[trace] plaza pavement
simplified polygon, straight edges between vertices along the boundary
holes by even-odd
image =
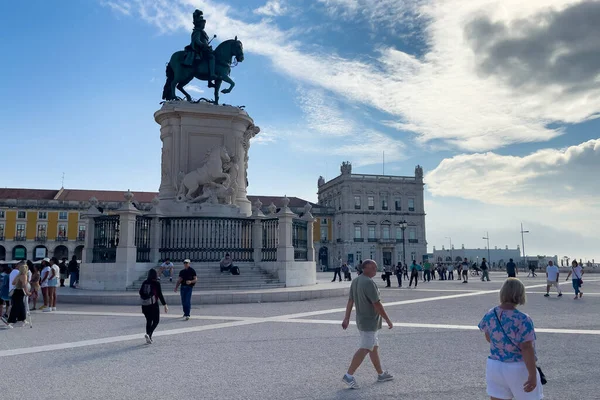
[[[60,305],[58,313],[33,313],[33,328],[0,329],[0,367],[5,378],[11,376],[4,371],[26,370],[22,386],[11,384],[12,379],[0,379],[0,399],[12,400],[26,397],[34,399],[332,399],[485,399],[485,363],[489,346],[476,326],[484,313],[496,303],[503,274],[491,273],[492,282],[470,281],[467,285],[452,281],[421,282],[418,289],[381,288],[384,305],[395,325],[393,330],[384,329],[380,334],[381,355],[384,366],[397,378],[390,382],[375,384],[376,375],[367,359],[356,375],[362,389],[349,391],[340,380],[358,343],[356,326],[344,331],[340,327],[346,296],[293,302],[193,306],[191,321],[181,321],[181,308],[172,305],[169,315],[163,317],[150,346],[143,344],[144,318],[136,306]],[[585,282],[583,299],[574,301],[570,282],[563,282],[564,297],[544,298],[544,278],[522,278],[528,288],[528,304],[521,308],[533,318],[538,334],[537,345],[539,361],[550,381],[544,388],[546,399],[599,399],[598,362],[600,358],[600,319],[597,311],[600,304],[600,276],[590,276]],[[28,384],[38,376],[43,384]],[[377,284],[383,286],[381,279],[376,277]]]

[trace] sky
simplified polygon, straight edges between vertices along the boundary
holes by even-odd
[[[295,196],[316,202],[317,177],[334,178],[342,161],[351,161],[355,173],[382,174],[385,153],[385,174],[411,176],[417,163],[425,170],[425,204],[428,248],[450,245],[483,249],[488,231],[491,246],[515,248],[521,241],[521,222],[525,230],[525,248],[528,255],[546,254],[600,260],[598,226],[600,222],[600,30],[600,2],[586,0],[255,0],[67,0],[57,1],[0,2],[1,91],[2,187],[59,188],[63,182],[66,188],[157,191],[160,180],[160,137],[152,114],[159,109],[169,55],[189,44],[194,9],[204,10],[208,35],[216,34],[215,44],[236,36],[244,43],[245,59],[231,71],[237,87],[220,102],[244,106],[261,130],[251,143],[249,170],[249,194]],[[194,81],[186,87],[195,98],[211,96],[204,82]]]

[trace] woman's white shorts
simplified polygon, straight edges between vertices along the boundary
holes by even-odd
[[[503,399],[528,400],[538,400],[543,398],[543,391],[539,373],[537,373],[537,386],[533,391],[528,393],[524,391],[523,386],[528,377],[528,372],[524,362],[504,362],[493,360],[488,358],[486,372],[487,394],[492,397]]]

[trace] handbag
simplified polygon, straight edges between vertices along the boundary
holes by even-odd
[[[509,341],[512,345],[518,348],[521,346],[517,346],[506,333],[500,320],[496,312],[496,310],[494,310],[494,314],[502,331],[504,335]],[[547,383],[547,380],[545,375],[540,367],[536,365],[537,370],[540,376],[540,381],[543,386]]]
[[[582,277],[580,277],[576,280],[578,280],[578,285],[580,288],[583,284],[583,282]],[[578,277],[577,276],[575,272],[573,267],[571,267],[572,269],[572,273],[574,277]]]

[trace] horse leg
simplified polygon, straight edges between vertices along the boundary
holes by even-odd
[[[189,79],[181,81],[182,82],[177,83],[177,89],[179,89],[185,96],[188,102],[192,102],[192,98],[187,91],[184,90],[184,88],[193,78],[193,76],[189,78]]]
[[[235,85],[234,81],[228,76],[226,75],[222,77],[222,80],[230,84],[229,88],[223,89],[221,92],[221,93],[226,94],[231,92]]]
[[[215,80],[214,91],[214,95],[215,99],[214,100],[214,104],[218,105],[219,103],[219,90],[222,82],[219,78],[218,80]]]

